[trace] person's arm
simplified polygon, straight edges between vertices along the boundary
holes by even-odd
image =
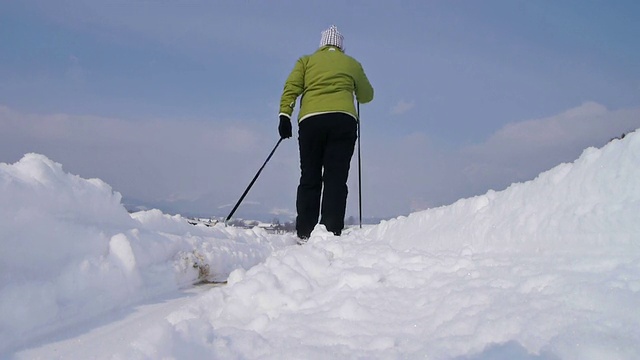
[[[297,98],[304,92],[304,64],[305,58],[301,57],[296,63],[292,71],[285,82],[285,83],[280,103],[280,111],[279,115],[284,115],[290,118],[293,112]]]
[[[373,100],[374,92],[373,88],[368,79],[361,65],[358,63],[358,75],[355,82],[355,90],[356,98],[359,103],[367,103]]]

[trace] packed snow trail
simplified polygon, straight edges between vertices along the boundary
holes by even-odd
[[[141,329],[134,330],[135,318],[120,323],[118,330],[135,336],[112,342],[109,348],[100,347],[93,357],[104,359],[209,358],[229,359],[338,358],[413,359],[640,359],[640,245],[640,135],[635,132],[600,149],[587,149],[573,164],[563,164],[540,175],[534,180],[436,209],[428,210],[335,237],[318,226],[305,246],[293,245],[294,236],[268,236],[255,230],[239,232],[217,228],[195,236],[176,224],[179,219],[144,213],[163,225],[135,224],[141,233],[162,234],[159,240],[183,244],[189,238],[197,251],[212,254],[218,243],[232,246],[237,238],[245,247],[263,249],[264,259],[251,266],[239,266],[228,275],[228,284],[167,305],[156,320],[152,305]],[[139,238],[120,230],[105,239],[106,254],[117,253],[118,265],[135,264],[129,268],[143,274],[141,284],[133,288],[133,295],[154,288],[146,279],[160,279],[156,267],[175,283],[182,259],[194,256],[185,245],[178,249],[178,258],[154,250],[150,254],[137,249]],[[55,343],[26,343],[23,351],[6,353],[13,358],[57,358],[63,348],[73,352],[73,340],[90,339],[83,335]],[[234,260],[231,251],[217,260]],[[54,295],[70,293],[54,286]],[[128,250],[120,232],[128,239],[133,255]],[[114,257],[99,258],[111,265]]]
[[[295,358],[315,359],[338,358],[424,358],[447,359],[459,356],[481,359],[487,354],[518,352],[532,359],[588,359],[607,354],[606,358],[632,359],[639,354],[637,325],[640,318],[635,310],[640,297],[639,256],[612,256],[546,255],[509,253],[476,253],[467,247],[459,252],[445,251],[430,253],[420,250],[397,251],[387,245],[364,238],[361,230],[338,239],[318,228],[308,245],[286,248],[248,271],[233,271],[227,286],[209,290],[198,296],[166,303],[171,312],[150,313],[140,319],[134,314],[126,321],[88,335],[19,353],[17,359],[48,358],[72,358],[95,345],[106,358],[150,359],[168,356],[178,358],[263,358],[272,359]]]
[[[429,252],[417,249],[400,251],[357,232],[338,239],[319,229],[306,246],[284,249],[249,271],[234,271],[227,287],[213,290],[168,317],[165,326],[153,328],[130,344],[130,349],[118,353],[119,358],[154,358],[168,355],[183,358],[199,357],[280,359],[285,358],[323,359],[330,358],[416,358],[445,359],[482,354],[486,346],[510,344],[530,355],[548,359],[597,359],[606,354],[606,358],[634,359],[640,354],[638,326],[640,317],[636,309],[640,296],[640,254],[564,254],[544,255],[513,252],[476,252],[469,248],[453,251]]]
[[[198,287],[162,296],[155,299],[149,299],[144,303],[117,309],[68,328],[62,328],[34,342],[29,350],[23,351],[14,356],[18,359],[49,359],[53,358],[66,359],[81,359],[101,357],[101,354],[107,354],[134,339],[143,331],[161,325],[169,314],[176,311],[212,286]]]

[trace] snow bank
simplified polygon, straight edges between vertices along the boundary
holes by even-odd
[[[190,299],[166,304],[158,320],[150,313],[142,314],[144,329],[140,329],[139,317],[118,322],[122,333],[105,330],[109,346],[101,346],[103,339],[80,335],[65,342],[35,343],[26,340],[26,349],[10,354],[17,359],[85,357],[87,348],[93,351],[91,357],[103,359],[211,358],[250,359],[451,359],[466,360],[507,359],[640,359],[640,181],[640,135],[636,132],[601,149],[587,149],[573,164],[563,164],[526,183],[390,221],[367,229],[350,229],[337,238],[318,225],[305,246],[291,246],[292,235],[268,236],[261,231],[187,226],[182,218],[151,211],[125,216],[117,196],[101,181],[80,179],[63,173],[58,165],[41,156],[29,155],[16,165],[0,165],[2,205],[12,200],[11,210],[3,206],[0,305],[0,337],[3,346],[15,346],[19,335],[31,339],[39,326],[59,327],[72,316],[81,317],[195,279],[201,271],[228,275],[228,285],[204,291]],[[35,247],[21,250],[47,264],[44,268],[12,258],[26,240]],[[15,226],[13,219],[20,216],[39,220]],[[34,169],[48,168],[45,176],[20,175],[21,167],[29,174],[43,173]],[[103,204],[95,209],[84,198]],[[54,183],[51,188],[55,194],[39,188]]]
[[[0,350],[59,328],[78,322],[106,311],[185,286],[204,276],[212,280],[224,280],[231,271],[240,267],[248,268],[264,260],[274,248],[287,245],[287,239],[272,240],[270,236],[261,230],[240,230],[220,226],[212,228],[190,225],[181,216],[169,216],[155,210],[130,215],[122,205],[120,195],[99,179],[84,179],[64,172],[62,166],[39,154],[27,154],[18,162],[11,165],[0,162]]]
[[[624,141],[616,141],[601,149],[588,149],[574,164],[564,164],[527,183],[515,184],[507,190],[457,202],[450,206],[421,212],[364,230],[352,230],[338,239],[318,225],[306,246],[284,248],[249,270],[234,270],[226,287],[211,290],[167,317],[165,325],[153,327],[116,353],[116,358],[147,359],[166,357],[195,358],[281,359],[286,358],[323,359],[331,358],[412,359],[640,359],[640,252],[640,184],[639,179],[640,135],[631,133]]]
[[[398,249],[417,248],[427,250],[448,250],[459,251],[464,247],[470,247],[477,251],[571,252],[632,251],[638,250],[640,237],[640,135],[636,132],[621,140],[614,140],[602,149],[589,148],[573,163],[560,165],[539,175],[534,181],[514,184],[504,191],[490,191],[484,195],[460,200],[452,205],[411,214],[407,217],[384,222],[369,231],[367,235],[388,242]]]

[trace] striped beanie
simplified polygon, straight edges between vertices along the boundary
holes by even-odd
[[[320,43],[320,47],[328,45],[333,45],[339,48],[344,51],[343,41],[344,39],[343,35],[340,33],[335,25],[331,25],[327,30],[323,31]]]

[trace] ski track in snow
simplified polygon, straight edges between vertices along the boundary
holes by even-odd
[[[163,325],[165,317],[177,310],[211,287],[211,285],[204,285],[152,299],[148,300],[143,303],[123,308],[110,312],[89,320],[84,323],[57,330],[54,334],[50,334],[33,343],[28,350],[20,351],[14,355],[14,359],[49,359],[53,358],[66,359],[80,359],[101,357],[96,354],[107,354],[135,338],[148,329]]]
[[[358,230],[339,239],[318,229],[307,245],[286,248],[248,271],[239,270],[232,273],[227,286],[210,289],[203,287],[191,292],[188,297],[141,307],[125,318],[69,340],[53,343],[17,354],[16,359],[51,358],[76,358],[98,348],[97,353],[120,359],[149,359],[171,354],[179,358],[299,358],[314,359],[362,357],[387,359],[404,358],[454,358],[481,359],[512,354],[524,359],[585,359],[590,354],[607,354],[607,358],[631,359],[637,352],[639,314],[627,312],[638,304],[640,289],[640,257],[623,255],[586,257],[566,254],[546,256],[512,253],[475,253],[467,247],[460,252],[429,253],[419,250],[398,251],[384,244],[374,243]],[[617,354],[611,354],[612,347],[621,351]],[[486,349],[487,344],[498,344]]]
[[[564,358],[584,359],[586,355],[600,352],[627,358],[637,353],[639,315],[627,313],[638,303],[639,278],[638,257],[585,258],[567,255],[542,257],[519,254],[475,254],[468,249],[455,253],[400,252],[382,244],[375,244],[356,233],[343,239],[334,239],[329,235],[317,237],[304,247],[287,249],[248,271],[237,271],[230,276],[229,287],[213,290],[170,316],[166,320],[173,326],[163,328],[163,351],[190,348],[188,353],[177,352],[181,357],[250,358],[276,359],[281,358],[450,358],[467,354],[481,354],[488,344],[511,344],[502,348],[502,354],[517,350],[532,358]],[[123,358],[152,358],[163,353],[156,342],[145,340],[154,337],[142,335],[129,350],[119,354]],[[620,349],[620,354],[611,353],[612,348]]]

